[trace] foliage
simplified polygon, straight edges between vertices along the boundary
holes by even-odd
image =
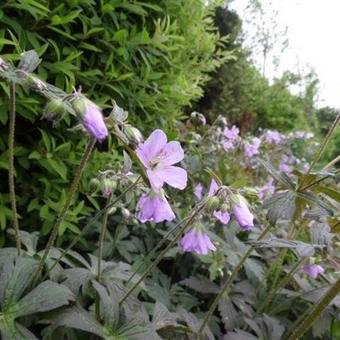
[[[136,122],[141,129],[147,131],[156,126],[173,126],[183,115],[182,108],[203,94],[201,87],[208,78],[208,73],[226,58],[216,45],[220,40],[214,28],[210,14],[212,9],[205,6],[203,1],[105,1],[84,0],[80,1],[14,1],[3,2],[0,7],[0,51],[6,61],[16,63],[20,58],[20,53],[34,48],[43,59],[36,73],[43,80],[51,83],[68,93],[72,92],[74,87],[80,85],[104,108],[109,108],[113,99],[123,107],[129,109],[131,121]],[[55,213],[60,210],[67,196],[66,189],[85,144],[79,137],[79,128],[73,128],[74,118],[68,115],[59,118],[56,124],[41,119],[45,100],[25,88],[17,88],[17,121],[15,154],[18,191],[18,211],[23,216],[29,211],[30,218],[21,221],[25,227],[38,226],[44,235],[49,232]],[[110,141],[96,150],[93,163],[88,166],[80,191],[80,200],[69,213],[58,234],[79,234],[78,223],[99,205],[86,194],[88,180],[104,167],[111,168],[121,157],[115,152],[103,153],[113,147]],[[7,128],[9,108],[8,95],[9,91],[7,83],[1,80],[2,93],[0,99],[0,177],[6,179],[8,167],[7,160]],[[2,243],[5,236],[3,232],[10,218],[8,190],[4,179],[0,185],[0,218]]]

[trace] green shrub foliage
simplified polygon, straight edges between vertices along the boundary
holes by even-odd
[[[212,9],[199,0],[130,1],[126,0],[111,1],[106,0],[52,1],[17,1],[0,3],[0,52],[4,59],[15,64],[20,60],[20,53],[34,48],[43,59],[38,71],[38,77],[70,93],[79,85],[104,109],[112,107],[112,99],[130,111],[130,119],[142,129],[150,131],[154,127],[173,126],[176,120],[183,117],[182,108],[202,95],[201,87],[208,78],[208,73],[221,63],[225,57],[218,49],[219,37],[214,28],[211,16]],[[16,181],[19,188],[18,195],[19,214],[23,215],[27,206],[32,219],[21,221],[25,227],[42,228],[43,233],[48,232],[55,212],[59,210],[66,197],[65,189],[80,155],[85,146],[72,119],[66,116],[55,126],[41,118],[45,100],[30,92],[18,88],[16,142],[15,156],[16,162]],[[5,82],[1,81],[2,93],[0,99],[0,168],[1,178],[7,178],[7,130],[9,103],[8,99],[9,89]],[[95,154],[95,160],[87,170],[84,183],[99,169],[114,166],[118,156],[113,152],[106,154],[101,153],[112,146],[103,144]],[[65,223],[62,230],[79,231],[75,224],[93,208],[84,195]],[[3,231],[10,216],[6,180],[0,183],[0,224]]]

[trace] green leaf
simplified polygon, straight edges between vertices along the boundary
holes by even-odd
[[[15,318],[40,312],[44,312],[52,310],[67,304],[71,301],[75,301],[75,298],[70,290],[65,286],[56,283],[51,281],[45,281],[40,284],[12,307],[11,312]]]
[[[327,204],[317,196],[314,194],[313,193],[304,191],[305,192],[297,192],[297,195],[301,198],[309,202],[318,206],[328,212],[328,213],[331,217],[333,214],[333,209]]]
[[[285,188],[295,190],[296,186],[294,182],[284,173],[280,173],[268,162],[264,160],[260,159],[259,160],[260,162],[271,175],[271,176],[283,185],[284,185]]]

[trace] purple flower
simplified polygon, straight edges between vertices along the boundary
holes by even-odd
[[[222,143],[223,147],[225,150],[226,151],[231,150],[235,148],[235,144],[232,141],[228,140],[223,140]]]
[[[210,251],[214,251],[217,249],[211,241],[207,233],[200,228],[196,228],[194,227],[188,232],[184,235],[180,242],[180,248],[185,252],[194,252],[200,255],[207,255]]]
[[[144,223],[147,221],[153,221],[157,223],[165,221],[171,221],[175,219],[175,215],[170,206],[163,193],[156,193],[151,190],[149,194],[143,194],[140,198],[137,204],[136,210],[137,210],[136,216],[140,222]]]
[[[279,165],[279,170],[286,173],[291,173],[293,170],[291,166],[287,163],[289,160],[288,156],[287,155],[283,155],[282,159]]]
[[[278,131],[274,131],[268,130],[265,134],[265,140],[269,143],[279,144],[282,141],[283,137]]]
[[[147,169],[147,175],[153,190],[157,191],[166,183],[171,186],[183,190],[187,184],[187,172],[181,168],[172,165],[181,161],[184,157],[184,153],[179,142],[175,141],[167,142],[167,137],[163,131],[159,130],[155,130],[144,143],[140,143],[136,151],[137,154],[140,160]]]
[[[226,138],[233,141],[233,140],[237,139],[240,130],[234,125],[233,125],[231,129],[228,129],[228,127],[225,127],[223,133]]]
[[[201,200],[203,196],[203,185],[200,183],[199,183],[195,186],[194,190],[194,194],[198,200]]]
[[[104,117],[103,116],[100,108],[94,103],[78,93],[76,93],[75,97],[72,101],[73,108],[76,112],[77,116],[80,118],[83,125],[92,137],[93,137],[99,141],[101,141],[108,137],[108,131],[104,121]]]
[[[208,193],[208,197],[212,197],[218,189],[219,187],[217,183],[214,179],[212,179],[210,185]]]
[[[238,194],[233,196],[231,200],[232,204],[232,209],[235,217],[239,224],[241,229],[244,231],[248,231],[249,230],[254,226],[253,219],[254,218],[248,207],[248,205],[244,197]]]
[[[311,277],[311,278],[315,279],[319,276],[318,275],[324,272],[324,268],[322,266],[314,264],[307,264],[309,265],[305,265],[302,269],[302,271]]]
[[[215,210],[213,214],[215,218],[216,217],[222,224],[228,224],[230,220],[230,216],[228,212],[224,212],[216,210]]]
[[[253,156],[258,154],[259,152],[259,148],[261,144],[261,140],[259,138],[255,137],[252,141],[251,143],[247,143],[245,146],[245,148],[244,152],[245,156],[249,158]]]

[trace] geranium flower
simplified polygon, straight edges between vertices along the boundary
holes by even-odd
[[[265,133],[265,140],[269,143],[279,144],[283,140],[283,136],[277,131],[273,131],[269,130]]]
[[[147,221],[153,221],[157,223],[165,221],[170,221],[175,219],[175,215],[170,206],[165,196],[162,192],[157,193],[152,191],[148,194],[143,194],[140,198],[137,204],[136,210],[137,210],[136,216],[140,222],[144,223]]]
[[[322,266],[314,264],[307,264],[309,265],[305,265],[302,269],[302,271],[311,277],[311,278],[315,279],[319,276],[318,275],[324,272],[324,268]]]
[[[259,188],[258,195],[261,200],[262,200],[266,197],[265,196],[273,194],[275,191],[274,179],[272,177],[263,187]]]
[[[235,140],[238,136],[240,131],[234,124],[230,130],[228,127],[225,127],[223,133],[226,138],[230,140]]]
[[[181,168],[173,165],[181,161],[184,157],[184,153],[179,142],[175,141],[167,142],[167,137],[163,131],[159,130],[155,130],[144,143],[140,143],[136,151],[139,158],[147,170],[147,176],[154,191],[158,191],[163,186],[164,182],[173,187],[181,190],[185,188],[187,184],[187,171]]]
[[[200,227],[194,227],[188,232],[184,235],[180,242],[180,248],[185,252],[194,252],[200,255],[207,255],[210,251],[214,251],[217,249],[211,241],[207,233]]]
[[[261,144],[261,140],[259,138],[255,137],[252,141],[251,143],[247,143],[245,146],[244,152],[245,156],[249,158],[253,156],[258,154],[259,152],[259,148]]]
[[[231,201],[232,203],[232,209],[235,217],[239,224],[241,229],[244,231],[249,231],[254,225],[253,220],[254,218],[248,207],[248,205],[244,197],[238,194],[234,196]]]

